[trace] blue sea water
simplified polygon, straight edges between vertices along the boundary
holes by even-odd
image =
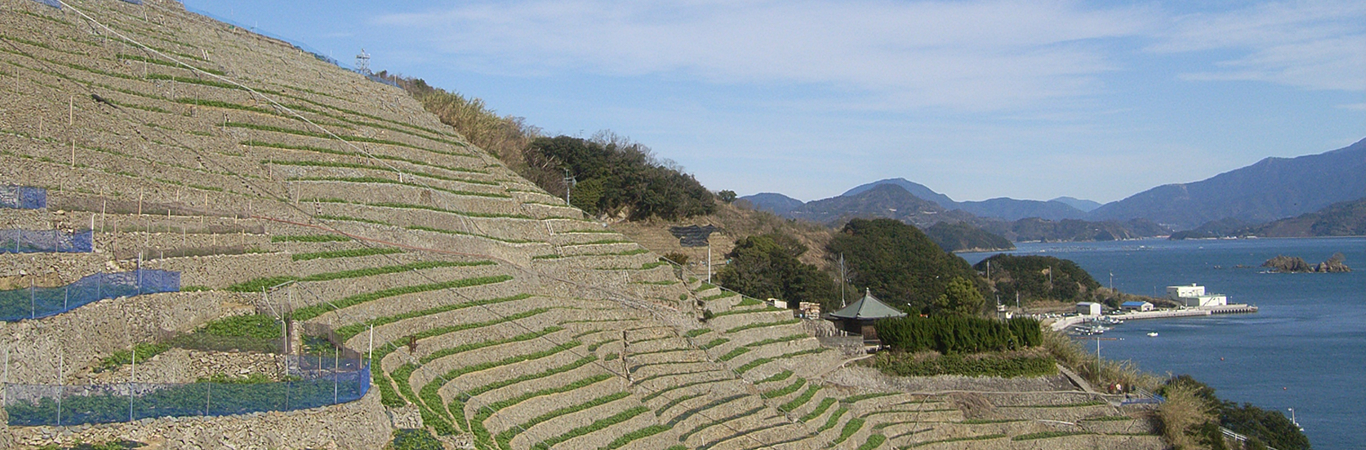
[[[1126,293],[1164,296],[1165,286],[1198,283],[1212,293],[1228,294],[1229,302],[1258,305],[1259,313],[1130,321],[1105,334],[1122,340],[1100,342],[1100,352],[1104,358],[1133,361],[1143,370],[1160,374],[1188,374],[1216,389],[1218,397],[1287,414],[1291,407],[1315,449],[1366,449],[1361,433],[1366,427],[1366,237],[1303,239],[1198,240],[1190,241],[1147,240],[1086,243],[1025,243],[1011,253],[1053,256],[1076,262],[1102,284],[1109,284]],[[1288,274],[1264,273],[1261,263],[1277,255],[1297,256],[1314,265],[1340,251],[1355,271],[1343,274]],[[965,253],[960,255],[973,264],[996,253]]]

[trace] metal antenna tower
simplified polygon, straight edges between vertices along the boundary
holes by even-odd
[[[356,56],[356,60],[355,67],[358,72],[369,75],[370,73],[369,65],[370,55],[362,49],[360,53]]]

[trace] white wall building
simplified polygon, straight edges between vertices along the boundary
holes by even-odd
[[[1102,306],[1100,303],[1086,302],[1081,302],[1076,305],[1077,314],[1084,316],[1098,316],[1102,314]]]
[[[1206,294],[1205,287],[1194,284],[1189,285],[1173,286],[1167,286],[1167,294],[1168,298],[1181,304],[1187,307],[1218,306],[1222,306],[1227,304],[1227,297],[1223,294]]]

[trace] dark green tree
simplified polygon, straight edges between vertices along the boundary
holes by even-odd
[[[1092,276],[1072,261],[1048,256],[1029,255],[1021,256],[1005,254],[998,254],[980,262],[973,267],[977,272],[988,273],[988,264],[990,268],[988,275],[1002,299],[1013,299],[1017,292],[1023,301],[1042,300],[1047,299],[1073,302],[1091,300],[1090,293],[1102,286]]]
[[[949,284],[945,292],[938,297],[934,304],[936,311],[961,315],[974,315],[980,313],[983,307],[984,301],[983,295],[971,281],[961,277],[955,277]]]
[[[653,217],[669,220],[713,213],[716,207],[715,196],[692,177],[670,162],[656,160],[646,146],[609,134],[600,139],[588,140],[566,136],[534,139],[522,154],[527,165],[540,176],[530,178],[551,193],[562,196],[570,188],[570,202],[593,215],[626,213],[630,220],[641,220]],[[577,187],[566,186],[562,180],[565,169],[579,182]]]
[[[728,204],[733,202],[737,197],[738,194],[734,191],[730,190],[723,190],[717,193],[717,197],[723,202]]]
[[[798,258],[809,249],[789,235],[775,233],[742,238],[727,255],[729,263],[718,272],[718,279],[723,286],[754,298],[776,298],[786,300],[795,307],[796,302],[816,302],[826,305],[835,297],[836,288],[833,279],[814,266],[803,263]]]
[[[946,292],[950,282],[956,278],[968,279],[981,292],[985,290],[985,284],[963,258],[946,252],[915,227],[892,219],[853,219],[831,241],[827,248],[831,255],[843,254],[852,273],[852,284],[869,287],[874,294],[891,305],[916,313],[929,312],[933,301]]]

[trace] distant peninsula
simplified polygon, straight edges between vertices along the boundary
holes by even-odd
[[[1341,253],[1336,253],[1326,261],[1315,265],[1308,264],[1303,258],[1280,255],[1263,262],[1262,267],[1268,267],[1272,272],[1287,273],[1340,273],[1351,272],[1351,268],[1344,263],[1346,257]]]

